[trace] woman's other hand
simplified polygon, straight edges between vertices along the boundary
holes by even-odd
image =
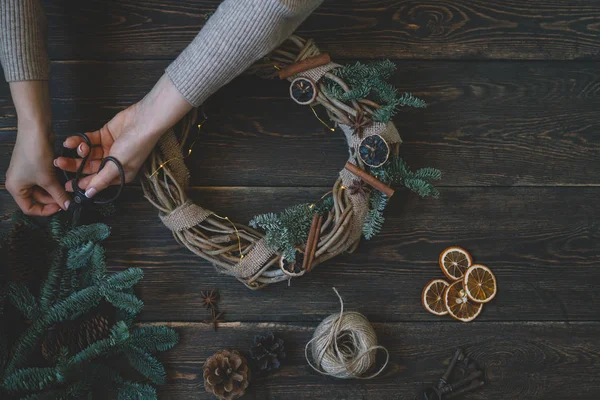
[[[51,118],[49,94],[47,81],[10,82],[11,92],[17,113],[18,123],[18,134],[9,167],[6,174],[6,187],[22,211],[27,215],[44,216],[52,215],[61,209],[66,210],[70,203],[69,197],[62,186],[58,181],[53,163],[53,136],[51,126]]]

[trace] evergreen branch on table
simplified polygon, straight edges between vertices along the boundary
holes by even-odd
[[[116,273],[107,278],[105,286],[111,290],[119,290],[130,289],[140,281],[143,277],[143,271],[139,268],[129,268],[129,269]]]
[[[142,326],[134,329],[131,335],[131,339],[130,340],[131,344],[150,354],[154,353],[167,351],[176,345],[178,341],[178,334],[173,330],[164,326]]]
[[[157,399],[156,390],[151,385],[147,384],[143,384],[132,382],[125,382],[119,387],[117,400],[153,400]]]
[[[24,284],[15,282],[11,282],[8,286],[8,297],[10,301],[22,314],[27,319],[32,320],[36,318],[39,312],[39,305],[35,298]]]
[[[57,367],[45,367],[43,368],[30,368],[19,370],[7,376],[2,383],[3,388],[10,394],[22,392],[29,392],[42,390],[47,388],[52,385],[61,384],[63,380],[63,376],[60,372]]]
[[[123,310],[129,313],[134,314],[138,314],[143,308],[143,302],[134,295],[133,294],[115,291],[108,289],[104,289],[103,292],[105,299],[115,307]]]
[[[76,227],[66,234],[60,241],[60,245],[66,248],[75,249],[89,242],[100,242],[107,238],[110,234],[110,229],[107,225],[99,223]]]
[[[79,247],[68,251],[67,266],[68,269],[78,269],[87,266],[93,253],[96,243],[91,241],[83,244]]]
[[[295,259],[296,247],[307,241],[311,223],[314,214],[324,215],[328,213],[333,205],[333,200],[330,196],[326,199],[313,205],[309,204],[302,204],[291,206],[278,214],[272,213],[264,214],[256,216],[249,222],[249,226],[256,228],[262,228],[265,232],[265,239],[267,246],[276,251],[282,253],[284,259],[291,261]]]
[[[159,384],[166,382],[166,374],[163,366],[152,354],[172,348],[178,341],[177,332],[165,326],[131,327],[133,319],[143,306],[143,302],[134,295],[132,288],[143,276],[141,269],[131,268],[112,275],[107,273],[104,248],[98,242],[105,239],[109,231],[108,227],[98,224],[79,227],[71,231],[66,223],[55,217],[50,224],[48,234],[50,257],[49,275],[41,285],[38,299],[23,284],[13,282],[7,285],[0,281],[0,302],[9,301],[31,322],[13,342],[9,344],[5,324],[4,315],[0,306],[0,398],[9,400],[24,399],[61,399],[86,398],[93,393],[95,399],[99,391],[107,395],[101,398],[136,399],[156,399],[156,390],[146,382],[126,381],[114,367],[113,358],[127,359],[131,367],[139,372],[147,381]],[[40,351],[40,344],[48,339],[48,332],[59,326],[92,328],[76,321],[96,321],[89,318],[90,313],[100,313],[98,305],[107,302],[113,305],[115,322],[110,331],[91,342],[78,342],[80,347],[73,350],[72,344],[50,344],[50,346],[62,346],[61,355],[46,359],[55,365],[41,366],[33,363],[33,354]]]
[[[159,385],[166,383],[166,373],[161,363],[154,357],[138,347],[130,345],[125,349],[125,355],[129,362],[130,366],[146,377],[153,383]]]

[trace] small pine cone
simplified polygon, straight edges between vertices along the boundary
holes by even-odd
[[[61,348],[66,348],[69,354],[73,355],[88,347],[90,345],[109,336],[112,325],[112,318],[108,313],[111,311],[104,306],[104,309],[93,315],[72,321],[68,321],[58,324],[53,328],[49,330],[41,345],[42,356],[49,361],[56,362],[60,354]]]
[[[265,336],[255,336],[253,345],[250,350],[251,357],[257,361],[258,367],[261,371],[270,371],[273,369],[278,369],[280,366],[280,361],[286,358],[286,354],[284,348],[284,340],[277,338],[271,333],[270,333]]]
[[[236,399],[244,395],[246,389],[249,385],[250,381],[250,369],[246,360],[238,351],[222,350],[217,352],[212,356],[208,358],[204,365],[203,375],[205,388],[207,392],[214,394],[220,400],[229,400]]]

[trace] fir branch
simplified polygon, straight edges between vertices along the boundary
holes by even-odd
[[[428,197],[439,198],[439,192],[430,181],[441,179],[441,172],[433,168],[425,168],[412,172],[401,158],[397,156],[392,156],[388,162],[381,167],[372,169],[371,172],[375,177],[389,185],[398,186],[403,186],[413,191],[423,198]]]
[[[131,367],[138,371],[145,377],[149,379],[152,383],[160,385],[166,383],[166,373],[161,363],[151,355],[139,348],[134,346],[129,346],[125,349],[124,353]]]
[[[143,277],[143,270],[139,268],[128,268],[128,269],[111,275],[106,281],[105,286],[106,287],[112,290],[119,290],[130,289],[140,281]]]
[[[395,71],[396,66],[390,59],[367,64],[358,63],[351,65],[347,65],[330,71],[346,82],[351,89],[347,92],[336,82],[330,79],[325,79],[324,91],[329,96],[345,102],[370,98],[382,106],[373,113],[373,120],[377,122],[386,123],[393,117],[399,107],[412,107],[421,108],[426,107],[426,103],[420,99],[407,92],[399,93],[397,89],[387,81]]]
[[[155,389],[147,383],[125,382],[115,370],[104,363],[113,362],[112,358],[125,356],[136,370],[155,383],[164,383],[166,375],[160,362],[150,354],[167,350],[177,343],[177,334],[171,328],[156,326],[130,329],[134,314],[138,313],[143,304],[133,293],[132,287],[143,277],[141,269],[129,269],[113,275],[107,275],[104,249],[96,243],[106,237],[108,231],[103,225],[79,228],[76,235],[66,231],[68,224],[56,217],[52,220],[50,230],[53,236],[46,236],[55,246],[49,275],[43,285],[39,301],[23,286],[11,285],[10,299],[32,322],[12,345],[12,354],[8,352],[9,346],[0,311],[0,398],[9,390],[15,399],[62,399],[85,398],[89,395],[117,397],[124,399],[156,399]],[[50,327],[66,321],[74,320],[96,308],[103,297],[117,307],[117,318],[124,317],[112,329],[108,338],[97,341],[71,356],[64,347],[54,366],[29,368],[33,354]],[[0,281],[0,300],[9,295]],[[59,235],[66,235],[67,241]]]
[[[150,385],[146,384],[142,384],[134,382],[124,382],[122,386],[119,388],[117,400],[156,400],[157,398],[156,390]]]
[[[296,247],[306,242],[313,216],[316,213],[323,215],[329,212],[333,204],[333,198],[329,197],[316,205],[306,204],[301,204],[290,207],[278,214],[272,213],[264,214],[256,216],[248,223],[252,228],[262,228],[265,232],[265,239],[267,246],[276,251],[281,253],[286,261],[295,259]]]
[[[94,251],[90,259],[90,267],[85,270],[90,272],[86,275],[86,279],[85,284],[90,285],[94,282],[99,282],[107,275],[106,264],[105,249],[99,245],[94,247]]]
[[[40,289],[40,307],[42,312],[47,311],[54,304],[59,295],[60,283],[62,280],[62,276],[64,273],[63,264],[64,260],[63,258],[66,253],[63,248],[55,248],[53,251],[51,265],[46,278]]]
[[[71,249],[77,248],[89,242],[100,242],[107,238],[110,234],[110,229],[107,225],[100,223],[87,225],[76,227],[66,234],[60,242],[61,246]]]
[[[73,269],[71,270],[82,268],[88,265],[94,250],[97,243],[90,241],[76,248],[69,249],[68,254],[67,260],[66,264],[68,269]]]
[[[142,301],[132,294],[115,291],[108,289],[103,289],[102,293],[106,300],[112,304],[115,307],[123,310],[134,315],[136,315],[142,310],[144,305]]]
[[[169,350],[177,344],[179,339],[177,333],[171,328],[164,326],[142,326],[134,329],[131,335],[130,343],[144,351],[151,354],[157,352],[161,352]]]
[[[371,196],[370,201],[370,209],[366,216],[362,227],[363,235],[368,241],[380,232],[385,221],[384,215],[384,211],[388,203],[388,197],[378,191],[374,191]]]
[[[39,304],[35,298],[24,284],[15,282],[11,282],[9,285],[8,296],[9,300],[23,315],[27,320],[33,320],[37,318],[39,311]]]
[[[44,368],[32,368],[20,369],[5,377],[2,383],[2,388],[9,393],[30,392],[42,390],[59,383],[63,382],[64,376],[56,367],[46,367]]]

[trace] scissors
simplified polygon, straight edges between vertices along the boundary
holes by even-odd
[[[74,135],[81,137],[88,146],[90,150],[86,156],[82,157],[81,163],[76,172],[74,177],[70,176],[67,171],[63,171],[65,177],[68,181],[72,179],[73,200],[68,211],[73,213],[73,217],[74,225],[78,225],[80,218],[82,209],[96,205],[104,205],[114,202],[120,195],[123,189],[125,182],[125,174],[123,166],[115,157],[109,156],[103,158],[99,167],[98,172],[104,168],[108,162],[112,162],[117,168],[119,173],[120,181],[119,185],[114,195],[109,197],[97,196],[93,198],[88,198],[85,194],[85,190],[79,187],[79,182],[81,178],[85,176],[83,172],[93,147],[92,142],[86,134],[80,133]],[[65,151],[63,148],[63,156]]]
[[[474,363],[468,361],[468,357],[465,357],[461,349],[457,349],[446,371],[439,381],[437,385],[426,386],[419,395],[419,400],[439,400],[452,399],[465,393],[473,391],[483,386],[484,382],[480,379],[484,373],[476,369]],[[464,361],[470,373],[458,382],[450,384],[449,380],[454,369],[458,361]]]

